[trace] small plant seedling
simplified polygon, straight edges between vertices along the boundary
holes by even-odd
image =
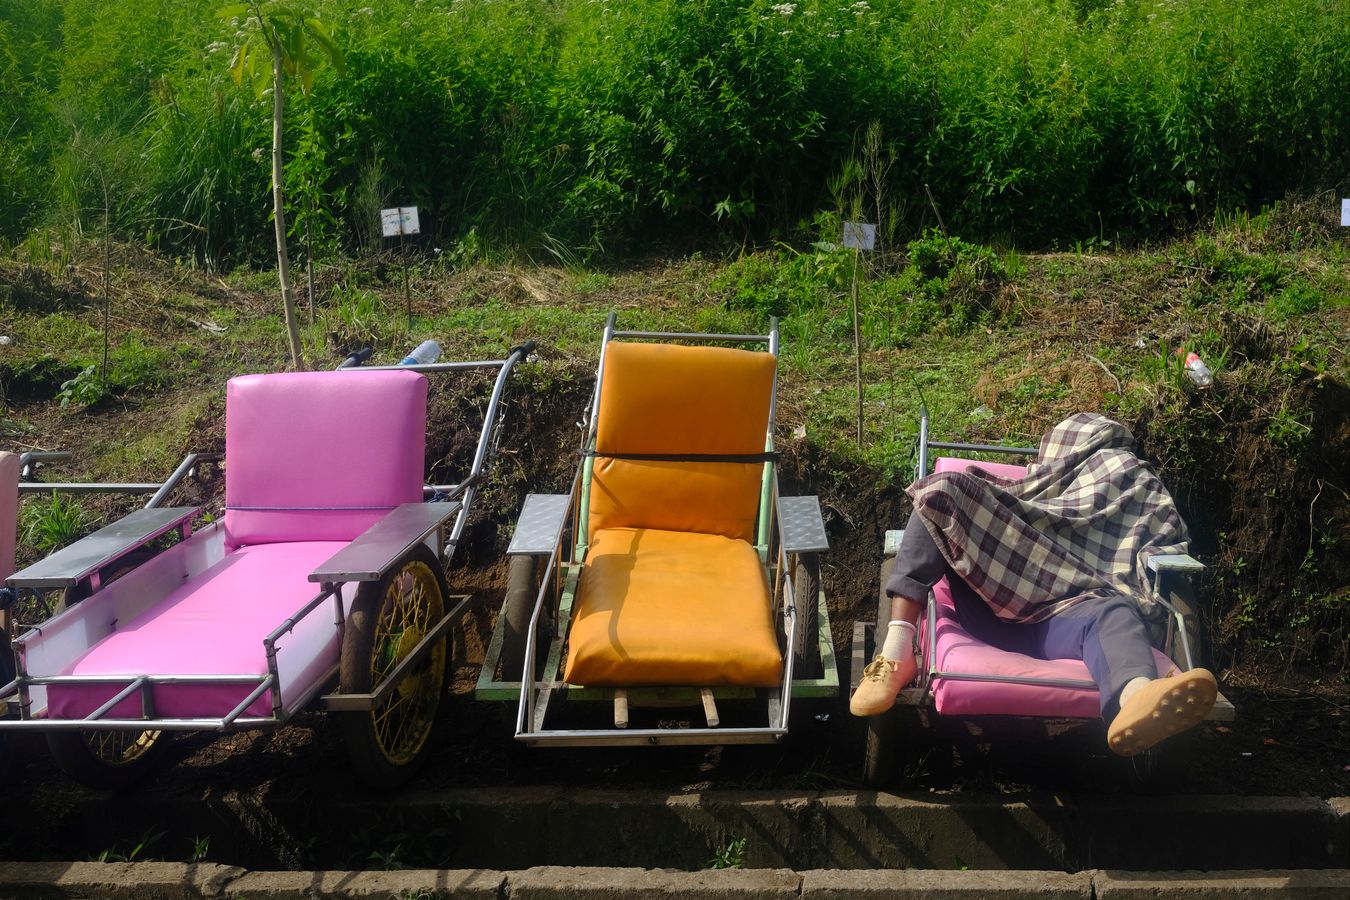
[[[72,542],[83,535],[92,524],[91,517],[74,497],[64,498],[54,491],[49,501],[37,497],[23,505],[20,516],[20,532],[24,543],[43,553],[49,553]]]
[[[710,869],[728,869],[733,868],[738,869],[743,867],[747,838],[742,836],[731,840],[727,843],[714,851],[713,858],[707,862],[706,867]]]
[[[132,846],[124,853],[119,851],[116,846],[101,851],[91,859],[95,862],[132,862],[140,859],[142,851],[146,850],[165,836],[166,832],[160,831],[147,830],[141,837],[139,841]]]

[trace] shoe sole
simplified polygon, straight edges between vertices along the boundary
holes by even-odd
[[[1144,696],[1129,705],[1130,719],[1124,719],[1125,710],[1118,714],[1109,731],[1108,742],[1110,749],[1120,756],[1129,757],[1144,752],[1167,738],[1193,727],[1206,718],[1217,697],[1217,685],[1210,672],[1197,668],[1169,679],[1163,679],[1139,689]]]
[[[895,701],[893,698],[890,702],[874,707],[857,707],[850,700],[850,713],[857,717],[867,717],[880,714],[888,711],[895,706]]]

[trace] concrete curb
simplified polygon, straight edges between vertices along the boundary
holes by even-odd
[[[1343,900],[1350,892],[1350,869],[1271,871],[1188,872],[1129,872],[1096,870],[1072,874],[1044,871],[841,870],[733,869],[692,872],[633,868],[539,867],[510,872],[475,870],[415,870],[384,872],[253,872],[211,863],[0,863],[0,898],[111,898],[115,900],[341,900],[349,898],[481,898],[485,900],[606,900],[637,895],[691,898],[695,900],[881,900],[975,900],[982,897],[997,900],[1153,900]]]

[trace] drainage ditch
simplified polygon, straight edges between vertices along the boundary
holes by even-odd
[[[516,870],[549,865],[699,870],[718,865],[805,870],[913,869],[940,870],[1008,869],[1076,872],[1089,869],[1172,870],[1350,868],[1350,798],[1212,797],[1063,797],[1051,795],[936,800],[873,792],[809,791],[667,793],[656,791],[516,787],[397,792],[389,795],[312,796],[230,792],[183,798],[146,791],[125,795],[67,795],[60,807],[29,818],[13,807],[11,822],[27,823],[14,831],[3,854],[8,859],[203,860],[256,870],[421,868]]]

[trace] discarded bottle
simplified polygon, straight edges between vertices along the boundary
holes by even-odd
[[[1210,386],[1213,381],[1213,372],[1196,353],[1187,351],[1182,347],[1176,352],[1180,356],[1184,356],[1184,365],[1188,375],[1195,384],[1202,387]]]
[[[436,341],[428,339],[419,344],[409,355],[400,361],[399,365],[425,365],[433,363],[438,359],[441,353],[441,348]]]

